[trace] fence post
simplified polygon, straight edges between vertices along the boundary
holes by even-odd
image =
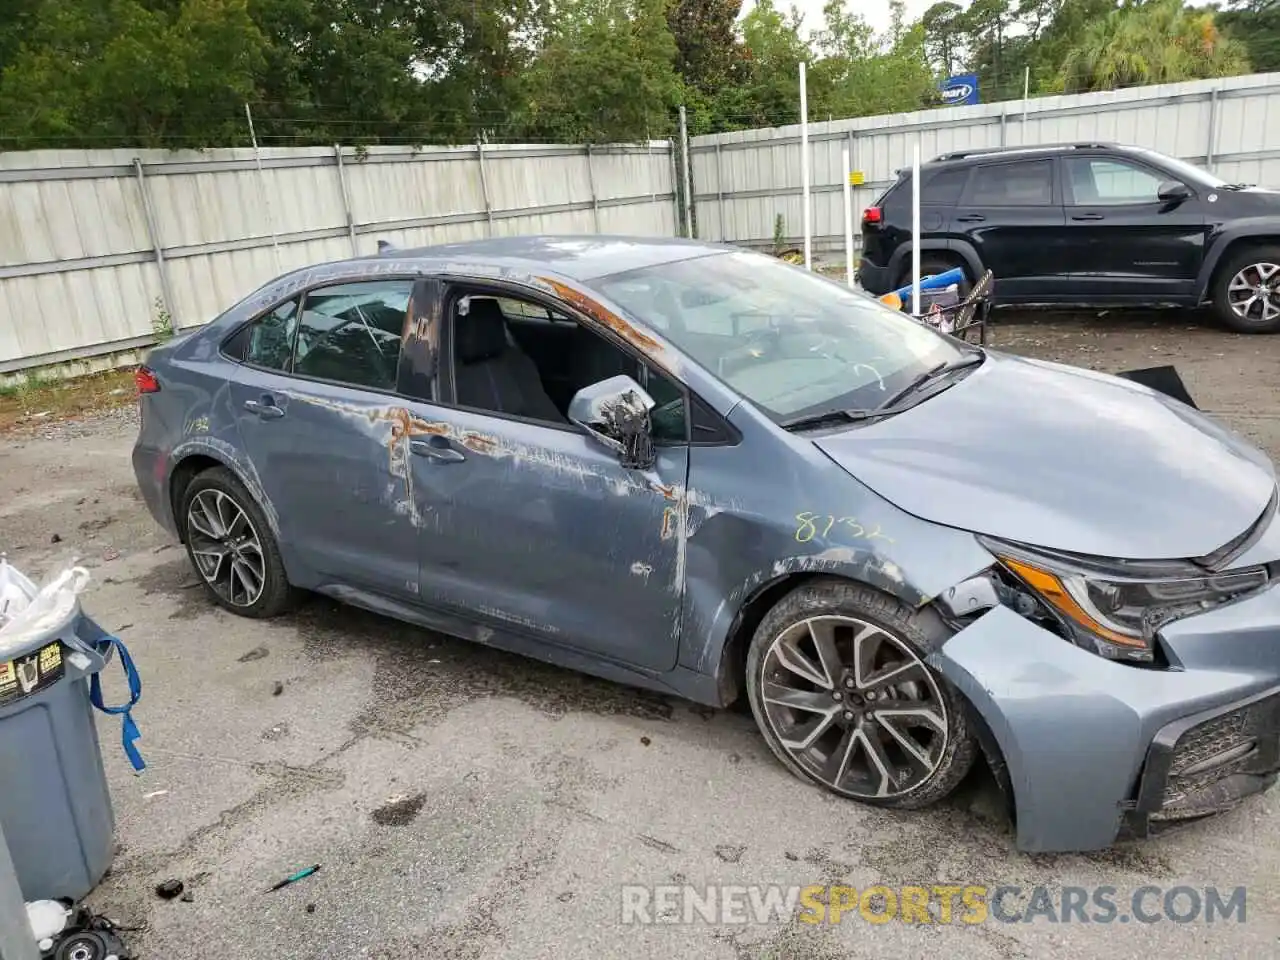
[[[722,159],[721,142],[717,139],[715,146],[716,160],[717,204],[719,232],[718,241],[724,241],[728,238],[725,226],[724,173]]]
[[[354,219],[348,186],[345,175],[345,170],[342,149],[339,144],[334,144],[334,151],[341,197],[351,249],[352,257],[359,256]]]
[[[5,840],[2,827],[0,827],[0,960],[40,960],[40,952],[31,934],[23,896],[20,889],[11,856]]]
[[[487,170],[483,145],[483,141],[478,137],[476,141],[477,156],[485,211],[488,236],[493,236],[493,226],[494,222],[491,198],[487,174]]]
[[[598,195],[595,176],[592,145],[588,142],[585,147],[592,207],[594,228],[598,235],[601,231],[600,212]]]
[[[178,326],[175,314],[176,306],[172,293],[167,266],[147,187],[141,158],[135,157],[133,163],[143,208],[144,218],[152,245],[166,311],[169,315],[171,324],[175,330]]]
[[[1210,90],[1210,108],[1206,155],[1206,167],[1211,170],[1214,160],[1217,127],[1219,87],[1216,86]]]
[[[688,140],[686,110],[684,105],[679,105],[679,120],[682,161],[682,174],[685,214],[685,236],[691,238],[695,236],[694,225],[694,208],[690,185],[691,177],[690,171],[691,163]]]
[[[674,139],[668,139],[668,153],[670,162],[671,192],[674,208],[674,218],[675,236],[679,236],[682,232],[681,227],[682,218],[681,195],[679,184],[679,174],[677,158],[677,146]]]

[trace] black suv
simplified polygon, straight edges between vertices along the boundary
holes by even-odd
[[[1211,303],[1219,320],[1234,331],[1263,333],[1280,331],[1280,192],[1226,182],[1191,164],[1142,148],[1103,142],[952,152],[921,165],[921,268],[926,275],[961,265],[971,281],[987,269],[994,271],[996,302],[1105,306]],[[863,215],[860,281],[866,291],[878,295],[911,282],[911,175],[908,169]]]

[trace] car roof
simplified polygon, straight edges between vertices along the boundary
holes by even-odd
[[[1009,157],[1062,154],[1077,151],[1129,153],[1141,152],[1141,148],[1117,143],[1101,141],[1067,142],[1021,146],[989,147],[954,150],[941,154],[929,161],[929,165],[966,161],[996,160]]]
[[[635,269],[731,252],[733,247],[677,238],[612,235],[530,235],[493,238],[409,249],[391,248],[373,256],[358,258],[355,262],[384,258],[400,260],[419,260],[426,269],[469,263],[513,268],[523,272],[550,271],[572,280],[583,282]]]

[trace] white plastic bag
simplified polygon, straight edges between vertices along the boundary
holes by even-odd
[[[0,659],[5,658],[9,653],[31,645],[39,636],[56,630],[71,617],[77,606],[79,595],[87,586],[90,576],[89,571],[82,567],[70,567],[63,570],[37,590],[30,580],[4,562],[11,596],[18,604],[17,594],[21,592],[28,598],[26,603],[9,615],[5,622],[0,622]]]
[[[2,628],[20,612],[26,608],[38,590],[35,585],[4,558],[0,556],[0,628]]]

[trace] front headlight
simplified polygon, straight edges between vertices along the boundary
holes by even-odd
[[[1262,587],[1270,581],[1266,567],[1252,567],[1214,575],[1182,562],[1137,564],[1047,555],[984,538],[985,546],[995,554],[1005,568],[1033,593],[1070,633],[1074,641],[1109,659],[1152,661],[1156,633],[1167,623],[1201,612]]]

